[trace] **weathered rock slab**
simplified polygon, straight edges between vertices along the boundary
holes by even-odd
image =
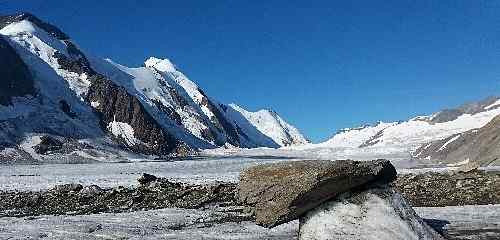
[[[308,161],[291,161],[257,166],[244,170],[241,174],[238,188],[239,200],[245,205],[255,206],[256,224],[270,228],[295,219],[326,201],[331,199],[339,194],[372,182],[388,183],[393,181],[396,176],[396,171],[393,165],[387,160],[361,161],[344,160],[332,161],[306,160]]]
[[[411,206],[400,193],[387,186],[381,186],[357,192],[348,192],[343,194],[334,200],[329,201],[310,211],[300,219],[299,240],[327,240],[334,239],[357,240],[387,239],[400,240],[433,240],[444,239],[442,236],[424,222],[415,212]]]

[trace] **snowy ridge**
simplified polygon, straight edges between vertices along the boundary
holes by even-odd
[[[250,112],[237,105],[233,103],[234,104],[229,104],[229,108],[234,112],[227,114],[231,114],[233,119],[239,127],[244,128],[249,128],[248,124],[243,122],[235,116],[234,111],[239,113],[254,127],[259,131],[264,134],[271,139],[280,146],[298,145],[308,143],[308,140],[294,127],[286,122],[279,116],[274,111],[266,110],[260,110],[256,112]],[[244,132],[250,132],[248,129]]]

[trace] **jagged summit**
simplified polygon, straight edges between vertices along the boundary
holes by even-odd
[[[175,66],[174,65],[169,59],[165,58],[166,59],[161,59],[154,57],[149,57],[145,62],[145,66],[147,67],[154,68],[159,71],[162,72],[175,72],[176,70]]]

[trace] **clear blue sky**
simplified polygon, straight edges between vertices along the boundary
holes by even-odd
[[[249,109],[272,108],[314,141],[326,139],[338,129],[383,120],[402,120],[420,114],[428,114],[438,110],[500,93],[500,1],[427,1],[423,0],[369,1],[164,1],[89,0],[82,1],[0,0],[0,14],[18,11],[28,11],[58,26],[72,37],[82,48],[95,55],[107,57],[129,66],[140,66],[148,56],[168,57],[189,77],[196,82],[211,96],[224,103],[235,102]]]

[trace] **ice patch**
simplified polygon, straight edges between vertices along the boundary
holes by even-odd
[[[114,136],[119,137],[126,141],[127,145],[132,146],[136,145],[137,144],[141,142],[139,140],[135,138],[134,134],[134,130],[128,123],[113,121],[108,124],[107,128]]]
[[[483,108],[486,110],[490,109],[499,105],[500,105],[500,99],[497,100],[493,103]]]
[[[312,239],[317,240],[343,239],[348,240],[391,239],[410,240],[424,240],[441,239],[438,235],[419,218],[411,207],[400,194],[391,189],[388,188],[384,189],[373,189],[357,194],[353,194],[347,193],[338,200],[334,200],[324,204],[309,212],[301,219],[300,234],[299,239],[308,240]]]
[[[100,105],[101,104],[97,101],[92,101],[91,104],[92,107],[95,108],[99,107]]]

